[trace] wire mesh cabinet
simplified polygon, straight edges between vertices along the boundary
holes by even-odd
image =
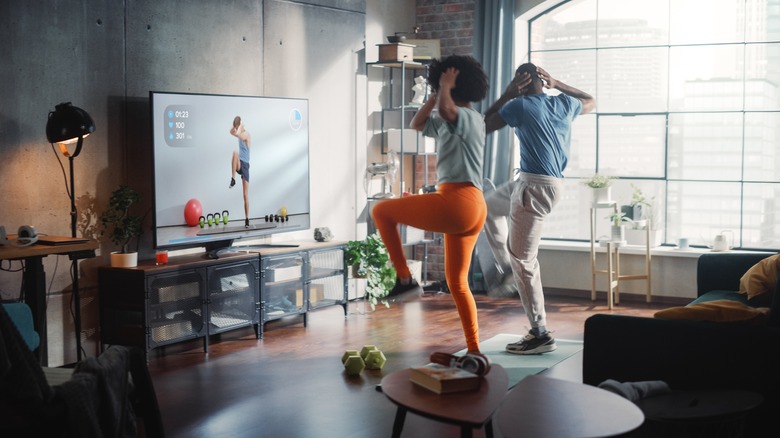
[[[342,242],[325,242],[316,244],[302,243],[299,247],[275,248],[261,249],[261,311],[263,323],[289,316],[302,315],[305,327],[309,311],[333,305],[342,305],[346,317],[348,308],[348,296],[347,273],[344,254],[346,244]]]
[[[153,261],[143,262],[136,268],[122,268],[100,267],[99,274],[101,344],[106,345],[116,344],[142,347],[147,354],[155,348],[192,339],[203,338],[204,351],[208,351],[209,336],[244,327],[253,326],[257,337],[261,338],[259,283],[259,257],[255,254],[232,254],[214,261],[199,255],[172,257],[167,265],[155,266]]]

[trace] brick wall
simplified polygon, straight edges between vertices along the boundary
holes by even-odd
[[[420,28],[419,34],[414,38],[427,39],[440,39],[441,56],[446,56],[454,54],[465,55],[472,54],[473,25],[475,9],[475,0],[417,0],[416,9],[416,23]],[[435,243],[427,245],[427,280],[432,281],[444,281],[444,270],[443,243]],[[424,157],[418,156],[415,160],[415,188],[422,186],[425,179],[424,173],[425,161]],[[436,156],[428,156],[428,184],[436,184]],[[425,247],[420,245],[414,248],[414,260],[425,260]],[[427,237],[434,236],[429,233]]]
[[[475,9],[475,0],[417,0],[416,7],[416,24],[421,28],[416,38],[425,39],[440,39],[441,56],[447,56],[452,54],[467,55],[472,53],[472,47],[473,25]]]

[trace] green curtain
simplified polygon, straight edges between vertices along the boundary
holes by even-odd
[[[515,0],[485,0],[476,2],[473,44],[474,57],[481,62],[488,75],[490,86],[488,97],[476,108],[484,113],[499,97],[513,76],[515,66],[513,65],[514,39]],[[484,177],[492,179],[496,186],[513,178],[512,169],[519,166],[511,158],[513,135],[511,128],[506,127],[487,136],[483,171]]]

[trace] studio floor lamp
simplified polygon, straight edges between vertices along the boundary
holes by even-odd
[[[83,143],[83,139],[95,131],[95,125],[89,114],[82,109],[74,106],[69,102],[64,102],[56,106],[54,111],[49,112],[46,132],[48,141],[53,144],[57,142],[63,155],[69,159],[69,194],[71,210],[71,237],[77,237],[77,213],[75,199],[74,168],[74,158],[80,154]],[[74,321],[76,337],[77,360],[81,361],[82,352],[81,341],[81,316],[79,290],[78,258],[74,258],[72,262],[73,291],[74,307]],[[76,145],[72,152],[68,148],[75,143]]]

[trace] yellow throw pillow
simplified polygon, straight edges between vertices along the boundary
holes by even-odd
[[[765,321],[769,313],[769,308],[764,307],[756,308],[747,305],[737,301],[729,300],[713,300],[694,304],[687,306],[674,307],[658,311],[653,315],[657,318],[698,320],[720,322],[750,321],[756,323],[761,323]]]
[[[766,258],[757,263],[748,270],[740,279],[740,293],[747,294],[749,300],[767,292],[774,292],[777,281],[778,269],[780,269],[780,253]]]

